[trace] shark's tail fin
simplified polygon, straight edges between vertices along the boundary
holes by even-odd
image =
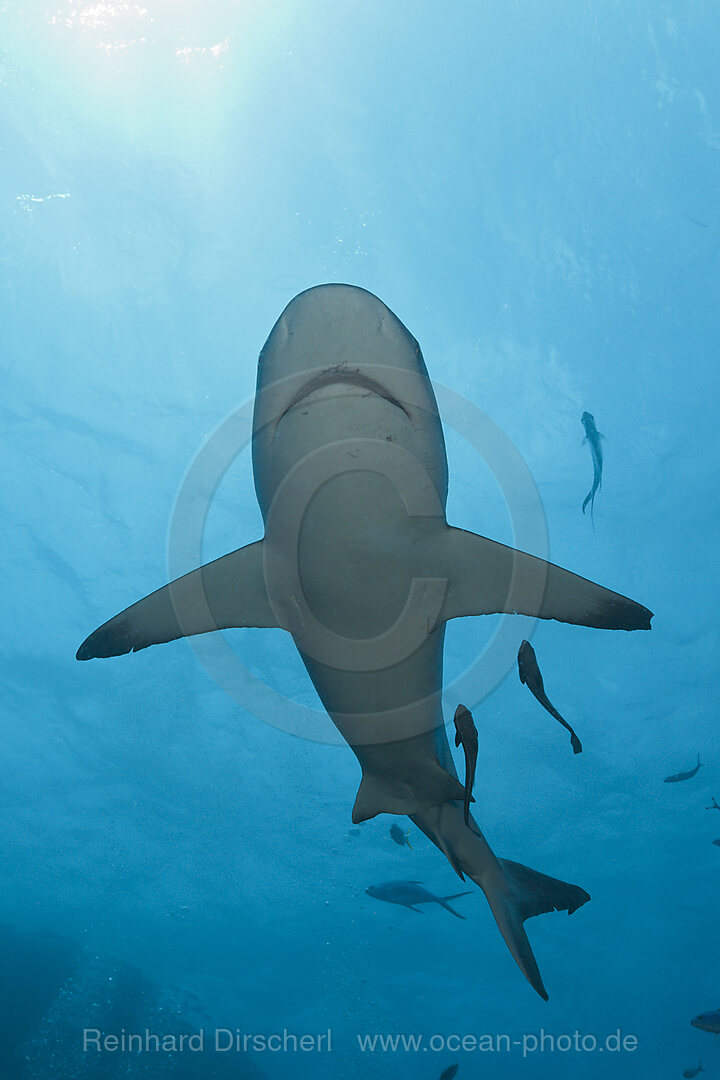
[[[484,888],[485,893],[498,926],[514,959],[535,990],[547,1001],[548,997],[523,925],[527,918],[556,910],[566,910],[571,914],[590,899],[589,893],[579,887],[548,876],[513,861],[498,859],[508,888]]]
[[[471,816],[469,827],[464,824],[461,803],[455,802],[435,807],[412,818],[415,825],[443,852],[461,877],[466,875],[483,890],[504,940],[520,969],[537,993],[547,1001],[548,997],[523,925],[529,917],[557,910],[566,910],[571,914],[590,899],[589,894],[581,888],[538,872],[518,863],[496,857]]]

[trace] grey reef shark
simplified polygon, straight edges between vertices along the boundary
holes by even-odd
[[[99,627],[78,649],[78,660],[115,656],[186,636],[237,627],[281,627],[290,633],[327,712],[358,760],[363,772],[351,819],[357,823],[383,813],[407,815],[445,855],[462,879],[466,875],[483,890],[506,943],[524,975],[543,998],[548,997],[523,925],[528,917],[555,910],[574,911],[590,898],[584,890],[494,855],[473,817],[464,821],[464,788],[458,779],[445,730],[441,704],[445,625],[449,619],[506,612],[607,629],[650,629],[651,611],[631,600],[540,559],[450,525],[445,518],[448,472],[441,420],[420,347],[399,319],[372,293],[346,284],[324,284],[302,292],[289,303],[273,328],[259,358],[252,441],[255,486],[265,526],[264,538],[199,568],[144,598]]]

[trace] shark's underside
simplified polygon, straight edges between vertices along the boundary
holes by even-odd
[[[303,292],[289,304],[274,327],[260,357],[253,431],[255,485],[265,524],[265,538],[198,569],[151,594],[102,625],[79,646],[78,660],[114,656],[186,636],[235,627],[281,627],[291,633],[325,708],[359,760],[363,774],[353,812],[354,822],[385,812],[408,815],[445,854],[458,873],[470,877],[483,889],[510,951],[538,994],[547,996],[522,923],[528,917],[555,909],[573,911],[590,898],[584,890],[495,857],[473,819],[464,822],[463,796],[447,741],[441,707],[444,629],[450,618],[506,612],[607,629],[650,629],[651,611],[627,598],[544,561],[446,524],[447,465],[440,418],[419,346],[397,317],[374,295],[351,285],[325,285]]]

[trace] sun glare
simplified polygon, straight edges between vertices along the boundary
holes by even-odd
[[[110,0],[84,4],[69,0],[66,4],[58,6],[48,15],[47,22],[58,29],[71,32],[77,41],[79,35],[100,52],[123,55],[136,48],[153,45],[183,64],[204,56],[212,61],[220,61],[230,48],[232,33],[218,34],[219,26],[226,30],[234,5],[227,0],[213,3],[203,3],[192,0],[168,4],[161,0],[148,0],[147,4],[134,0]]]
[[[57,9],[48,19],[50,25],[67,30],[85,32],[89,37],[94,38],[94,44],[98,49],[107,53],[125,51],[134,45],[143,44],[147,41],[148,24],[153,22],[147,7],[140,3],[124,1],[113,3],[104,2],[84,5],[70,2],[66,7]]]

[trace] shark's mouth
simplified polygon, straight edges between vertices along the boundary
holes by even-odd
[[[313,377],[301,387],[278,417],[276,427],[287,413],[310,397],[315,392],[328,386],[334,385],[355,386],[366,390],[382,398],[402,411],[412,423],[412,419],[406,406],[385,387],[377,381],[359,371],[345,368],[340,364]]]

